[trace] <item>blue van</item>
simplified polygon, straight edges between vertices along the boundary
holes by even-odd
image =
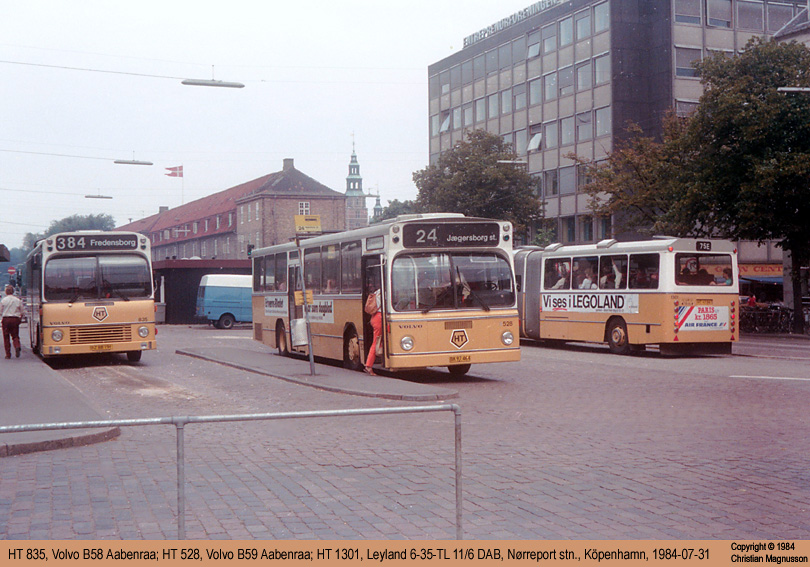
[[[208,274],[201,278],[197,299],[196,310],[196,316],[205,319],[219,329],[231,329],[236,322],[252,322],[252,276],[248,275],[218,274]]]

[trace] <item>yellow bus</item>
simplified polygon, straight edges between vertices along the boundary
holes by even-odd
[[[661,354],[696,353],[731,353],[732,344],[738,340],[739,290],[736,248],[732,242],[719,240],[658,237],[647,241],[621,242],[611,239],[592,245],[529,247],[518,249],[515,254],[521,337],[546,340],[607,343],[612,353],[623,354],[646,349],[646,345],[659,345]]]
[[[126,353],[130,362],[140,361],[142,351],[156,349],[155,312],[149,238],[140,234],[129,232],[79,231],[52,235],[40,240],[27,257],[24,273],[26,308],[32,350],[45,358],[73,354],[112,352]]]
[[[307,304],[313,355],[342,361],[347,368],[361,369],[371,347],[373,331],[364,306],[369,294],[380,290],[383,332],[376,358],[377,367],[393,370],[446,366],[452,374],[464,375],[473,364],[519,360],[518,320],[512,258],[512,225],[506,222],[449,214],[407,215],[366,228],[315,237],[299,242],[253,250],[253,308],[254,338],[286,355],[290,352],[308,353],[304,308],[294,299],[304,286],[313,296]]]

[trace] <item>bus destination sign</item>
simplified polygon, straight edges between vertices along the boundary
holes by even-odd
[[[497,246],[500,240],[500,228],[498,223],[414,223],[403,226],[403,243],[405,247],[414,248],[463,247],[476,247]]]
[[[93,235],[85,234],[64,234],[60,235],[55,238],[55,250],[60,251],[95,251],[118,250],[136,250],[138,247],[138,239],[136,235],[130,234],[113,234],[97,234]]]

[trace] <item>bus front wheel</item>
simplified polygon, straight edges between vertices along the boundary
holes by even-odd
[[[460,365],[454,365],[448,366],[449,373],[455,376],[462,376],[467,374],[471,368],[471,364],[464,364]]]
[[[359,339],[356,330],[352,329],[344,335],[343,357],[344,367],[353,370],[359,370],[363,365]]]
[[[137,351],[129,351],[126,353],[128,361],[131,363],[133,363],[137,362],[141,360],[142,353],[143,352],[139,350]]]
[[[628,336],[626,324],[622,319],[618,318],[611,321],[608,328],[608,342],[610,351],[615,354],[625,355],[630,353],[631,349]]]

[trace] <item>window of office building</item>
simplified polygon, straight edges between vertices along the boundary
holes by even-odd
[[[541,50],[542,40],[541,33],[539,30],[529,34],[527,42],[528,43],[527,54],[526,58],[529,59],[535,58],[541,54]]]
[[[737,5],[737,28],[755,31],[764,31],[764,6],[762,2],[755,2],[738,0]]]
[[[459,88],[462,84],[461,74],[461,65],[456,65],[450,69],[450,81],[451,89],[455,89]]]
[[[512,46],[511,42],[506,44],[502,45],[498,48],[498,60],[499,68],[502,69],[512,66]]]
[[[514,110],[516,111],[524,109],[526,106],[526,88],[525,84],[524,84],[514,87],[513,91],[514,93]]]
[[[513,90],[509,89],[501,92],[501,114],[511,114],[512,110],[512,100],[513,96],[512,91]]]
[[[486,120],[486,98],[482,98],[475,101],[475,122],[481,122]]]
[[[609,135],[612,133],[612,122],[611,107],[604,107],[595,110],[596,134],[597,137]]]
[[[558,174],[557,170],[552,170],[543,172],[543,185],[544,191],[546,196],[553,196],[557,195],[559,191],[558,180]]]
[[[468,60],[463,62],[461,66],[461,76],[462,84],[467,84],[473,81],[473,60]]]
[[[556,24],[552,24],[543,28],[542,29],[542,33],[543,53],[549,53],[555,50],[557,46],[557,28]]]
[[[452,129],[460,129],[462,125],[462,119],[461,121],[462,113],[462,107],[455,107],[452,112]]]
[[[563,146],[572,145],[575,141],[575,118],[572,116],[561,119],[560,121],[560,144]]]
[[[595,84],[598,85],[609,82],[611,77],[611,70],[609,54],[605,54],[594,59],[594,72]]]
[[[526,149],[527,153],[537,151],[541,148],[543,136],[542,131],[542,125],[537,124],[531,126],[529,130],[529,141],[528,145]]]
[[[566,244],[575,242],[576,238],[576,228],[575,217],[571,216],[561,218],[562,230],[563,237]]]
[[[548,101],[556,99],[557,95],[557,73],[555,72],[544,76],[543,80],[544,100]]]
[[[486,63],[484,54],[482,54],[473,58],[473,74],[474,80],[480,79],[485,77],[486,73]]]
[[[676,76],[683,77],[698,77],[698,71],[693,67],[693,62],[701,60],[701,49],[697,48],[689,48],[675,47],[675,58]]]
[[[768,31],[774,33],[780,29],[793,18],[793,7],[789,4],[779,4],[769,3],[767,6],[767,17]]]
[[[674,3],[675,21],[679,23],[695,24],[699,25],[702,23],[701,14],[701,4],[700,0],[675,0]]]
[[[592,88],[592,65],[590,61],[579,65],[576,70],[576,85],[577,91],[586,90]]]
[[[592,180],[589,171],[589,166],[585,164],[578,164],[577,167],[577,191],[580,192],[584,190],[588,184],[590,184]]]
[[[547,149],[556,148],[558,145],[558,125],[557,121],[552,121],[554,122],[549,122],[543,125],[543,129],[544,147]]]
[[[436,136],[439,134],[440,122],[440,115],[433,115],[430,119],[430,128],[431,136]]]
[[[519,155],[526,155],[527,151],[527,133],[526,128],[515,132],[515,140],[514,144],[515,152]]]
[[[500,113],[499,106],[499,94],[495,93],[488,97],[488,103],[489,117],[492,118],[498,117]]]
[[[594,23],[594,34],[597,34],[610,28],[610,16],[609,1],[595,6],[593,15]]]
[[[573,17],[571,16],[564,19],[559,23],[559,44],[561,47],[573,43],[573,38],[574,34],[573,29]]]
[[[486,73],[489,74],[498,71],[498,52],[497,48],[487,52],[486,55]]]
[[[592,115],[590,111],[588,111],[576,115],[577,141],[586,141],[593,138],[593,132]]]
[[[511,45],[512,61],[513,64],[516,64],[526,59],[526,46],[527,44],[525,35],[518,38],[512,41]]]
[[[463,125],[465,128],[473,125],[474,123],[473,107],[472,104],[468,104],[462,107],[463,119]]]
[[[574,93],[574,70],[573,65],[559,70],[558,75],[559,96],[563,97]]]
[[[593,229],[593,221],[592,217],[588,216],[581,216],[580,219],[580,229],[582,241],[587,242],[592,242],[594,238]]]
[[[536,80],[529,82],[529,104],[532,106],[538,104],[542,102],[542,79],[536,79]]]
[[[577,41],[583,40],[591,35],[591,20],[590,9],[575,15],[575,23],[576,37]]]
[[[690,101],[676,100],[675,108],[676,110],[676,115],[680,117],[687,117],[691,115],[696,109],[698,104],[697,102]]]
[[[575,166],[569,166],[567,167],[563,167],[559,169],[559,187],[560,195],[572,194],[576,193],[576,170]]]
[[[708,24],[712,26],[728,28],[732,28],[732,4],[731,0],[707,0],[707,14]]]

